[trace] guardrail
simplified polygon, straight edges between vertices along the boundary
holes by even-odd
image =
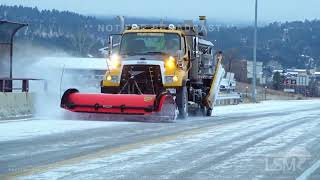
[[[47,91],[47,81],[43,79],[39,79],[25,78],[0,78],[0,92],[12,92],[18,90],[24,92],[29,92],[29,82],[32,81],[43,81],[44,86],[44,90]],[[17,87],[13,87],[13,82],[15,81],[21,81],[21,86]]]
[[[219,94],[216,101],[216,105],[224,105],[239,104],[241,101],[242,103],[242,98],[240,94],[238,93],[234,93],[226,94],[220,93],[222,94]]]

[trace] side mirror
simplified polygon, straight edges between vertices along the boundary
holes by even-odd
[[[113,47],[113,36],[110,35],[109,38],[108,44],[109,46],[108,51],[108,55],[109,57],[112,53]]]

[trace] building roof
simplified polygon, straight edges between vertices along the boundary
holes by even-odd
[[[283,73],[285,71],[283,70],[273,70],[273,73],[280,72],[278,73]]]
[[[307,70],[305,69],[287,69],[288,72],[307,72]]]

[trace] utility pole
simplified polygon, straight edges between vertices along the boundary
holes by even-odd
[[[267,88],[269,87],[265,86],[265,100],[267,100]]]
[[[256,68],[257,52],[257,25],[258,11],[257,13],[258,9],[258,0],[255,0],[255,17],[254,32],[254,36],[253,59],[253,70],[252,87],[252,100],[255,104],[257,102],[256,99],[256,73],[257,75]]]

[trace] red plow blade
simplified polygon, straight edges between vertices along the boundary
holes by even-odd
[[[71,112],[86,113],[110,114],[137,115],[152,115],[156,114],[160,116],[166,117],[173,120],[175,119],[175,104],[174,100],[172,96],[167,94],[163,94],[158,96],[154,95],[145,95],[123,94],[91,94],[79,93],[79,91],[75,89],[68,89],[64,94],[61,100],[61,107]]]

